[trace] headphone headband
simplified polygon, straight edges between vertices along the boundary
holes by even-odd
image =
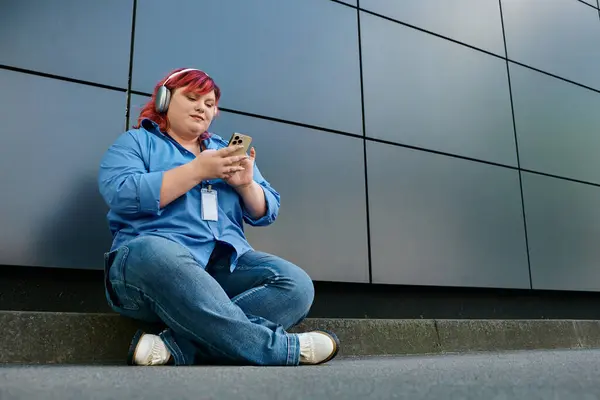
[[[162,86],[165,86],[168,81],[172,78],[180,74],[191,71],[198,71],[203,72],[201,70],[193,68],[188,68],[174,73],[169,76],[165,81]],[[209,77],[210,77],[209,75],[204,72],[208,78]]]
[[[158,89],[156,96],[155,103],[155,108],[157,112],[162,113],[166,112],[168,108],[170,102],[171,94],[170,90],[166,87],[166,83],[172,78],[180,74],[191,71],[197,71],[204,72],[200,70],[193,68],[187,68],[180,71],[178,71],[170,75]],[[208,77],[210,76],[205,73]]]

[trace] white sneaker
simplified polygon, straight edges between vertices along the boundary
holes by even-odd
[[[335,334],[327,331],[311,331],[313,332],[302,333],[297,335],[300,343],[300,364],[319,364],[327,362],[334,358],[337,354],[339,350],[340,344],[339,340]]]
[[[165,365],[171,359],[171,354],[163,341],[159,336],[138,331],[134,336],[129,350],[128,361],[128,365],[141,365],[145,366],[160,365]]]

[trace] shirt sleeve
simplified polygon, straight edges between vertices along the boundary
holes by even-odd
[[[246,223],[252,226],[267,226],[273,223],[276,219],[278,215],[280,206],[280,195],[261,174],[255,163],[254,168],[254,180],[262,187],[265,197],[267,211],[263,217],[256,219],[251,217],[246,208],[243,205],[243,216]]]
[[[160,206],[160,194],[164,171],[148,172],[142,156],[140,144],[130,133],[125,133],[108,149],[103,158],[100,165],[98,180],[100,193],[111,210],[119,214],[142,214],[159,215],[163,212]]]

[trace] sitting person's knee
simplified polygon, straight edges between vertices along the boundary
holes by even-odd
[[[292,286],[295,293],[295,297],[299,303],[300,308],[304,308],[307,313],[310,308],[314,300],[315,293],[314,286],[312,279],[303,269],[291,263],[292,266],[289,271],[289,279],[293,282]]]

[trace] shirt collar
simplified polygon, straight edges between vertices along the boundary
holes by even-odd
[[[142,127],[146,130],[152,133],[158,134],[160,136],[165,136],[165,134],[164,133],[160,131],[159,125],[155,122],[147,118],[145,118],[141,121],[140,126]]]

